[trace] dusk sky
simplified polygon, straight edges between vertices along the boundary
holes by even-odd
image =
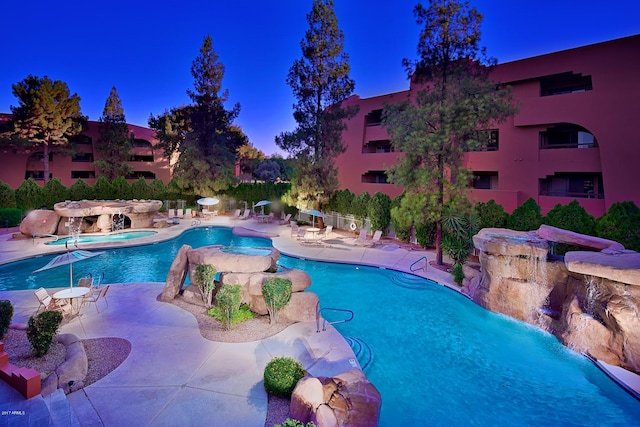
[[[115,0],[107,2],[34,0],[5,2],[0,33],[3,44],[3,58],[0,64],[0,112],[9,113],[11,105],[19,105],[10,86],[31,74],[63,81],[81,97],[82,113],[92,120],[99,120],[112,85],[116,87],[122,101],[127,122],[147,127],[148,117],[191,102],[185,92],[194,86],[190,68],[207,34],[212,36],[213,46],[226,68],[223,87],[229,90],[229,107],[238,101],[242,112],[236,122],[254,145],[268,155],[281,151],[274,145],[274,137],[284,131],[293,131],[292,105],[295,101],[285,79],[294,60],[301,57],[300,42],[307,28],[306,15],[311,10],[312,0],[213,0],[157,1]],[[621,0],[608,3],[601,0],[470,0],[483,15],[482,42],[489,54],[501,63],[628,36],[640,34],[640,1]],[[417,0],[334,0],[338,21],[345,35],[345,50],[350,56],[351,76],[356,82],[355,93],[364,98],[408,89],[407,77],[401,63],[403,58],[415,59],[419,30],[412,13]]]

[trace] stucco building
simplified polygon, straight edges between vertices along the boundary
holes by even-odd
[[[544,214],[557,204],[566,204],[575,199],[595,217],[601,216],[612,203],[631,200],[640,206],[640,135],[635,129],[636,121],[640,121],[640,35],[629,37],[539,56],[497,65],[491,76],[493,80],[510,85],[520,107],[519,113],[489,132],[491,136],[481,151],[466,153],[464,162],[475,173],[470,195],[471,200],[485,202],[493,199],[510,212],[532,196],[540,206]],[[346,103],[360,105],[359,114],[348,121],[343,137],[348,150],[336,160],[341,187],[357,194],[380,191],[394,197],[403,192],[401,188],[387,182],[385,167],[395,162],[400,153],[396,152],[380,122],[384,104],[405,100],[416,87],[410,86],[410,90],[363,99],[353,95]]]
[[[87,129],[78,136],[73,138],[73,143],[75,154],[71,155],[52,152],[49,156],[50,178],[58,178],[64,186],[69,187],[80,178],[88,184],[93,185],[98,175],[98,171],[92,163],[100,158],[95,146],[99,137],[98,127],[99,123],[95,121],[89,121]],[[129,124],[129,131],[135,135],[129,163],[133,168],[133,173],[127,178],[130,183],[143,176],[148,182],[156,178],[160,179],[166,184],[171,179],[170,162],[156,146],[155,132],[151,129]],[[44,183],[43,151],[41,147],[36,149],[26,150],[2,147],[0,151],[0,180],[15,189],[27,178],[32,177],[38,182]],[[0,114],[0,120],[7,121],[11,118],[9,114]]]

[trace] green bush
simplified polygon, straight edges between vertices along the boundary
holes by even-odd
[[[452,275],[455,282],[460,286],[462,286],[463,281],[465,277],[463,270],[463,265],[461,264],[455,264],[451,272],[451,276]]]
[[[290,357],[274,357],[266,366],[264,372],[264,387],[267,392],[276,396],[287,398],[290,397],[298,381],[303,378],[306,372],[300,362]]]
[[[460,266],[459,271],[456,273],[464,278],[461,267],[465,262],[472,250],[473,246],[473,237],[478,231],[476,216],[472,212],[469,216],[465,216],[451,210],[447,210],[442,219],[443,235],[442,245],[443,249],[454,262],[454,272],[456,266]],[[457,277],[454,273],[454,279]]]
[[[215,290],[215,278],[217,271],[212,265],[206,264],[201,264],[196,266],[194,273],[193,282],[197,285],[201,292],[203,301],[207,307],[211,307],[213,304],[213,294]]]
[[[154,200],[159,200],[164,201],[166,198],[166,188],[162,180],[157,178],[152,180],[149,186],[151,193],[149,197]]]
[[[554,208],[549,211],[544,219],[544,224],[582,234],[593,236],[595,235],[595,220],[575,199],[567,205],[557,204]],[[569,251],[574,250],[582,250],[578,247],[562,244],[556,244],[554,249],[556,254],[564,254]]]
[[[602,217],[597,220],[596,225],[596,236],[618,242],[627,248],[636,251],[640,251],[640,209],[631,201],[613,203]]]
[[[87,200],[91,200],[95,198],[95,194],[94,189],[90,186],[84,181],[82,179],[78,178],[75,183],[70,186],[69,191],[69,199],[76,201]]]
[[[353,199],[350,211],[353,215],[359,218],[363,219],[367,216],[369,204],[371,200],[371,197],[368,192],[364,192],[357,196]]]
[[[17,208],[0,208],[0,227],[5,225],[4,221],[9,220],[9,226],[11,227],[19,225],[22,219],[22,210]]]
[[[0,182],[0,208],[16,208],[17,206],[16,202],[15,191],[7,184],[1,181]]]
[[[278,323],[280,310],[286,306],[291,299],[292,291],[292,284],[291,280],[277,277],[271,277],[265,281],[262,287],[262,294],[265,300],[270,317],[270,323],[273,324]]]
[[[535,201],[532,197],[520,206],[516,208],[508,218],[507,223],[508,228],[517,231],[530,231],[537,230],[542,223],[543,219],[540,206]]]
[[[370,220],[372,230],[381,230],[385,234],[391,220],[391,198],[387,195],[380,192],[376,192],[370,202],[368,208],[368,216]]]
[[[62,184],[58,178],[51,178],[45,185],[43,189],[43,195],[45,202],[45,206],[52,210],[56,203],[64,201],[69,199],[70,194],[69,189]]]
[[[13,306],[9,300],[0,300],[0,339],[2,339],[7,332],[11,323],[13,316],[14,311]]]
[[[222,323],[226,330],[232,329],[233,325],[232,319],[235,317],[240,308],[242,296],[242,289],[241,285],[223,285],[218,292],[216,296],[216,306],[222,315],[223,317]]]
[[[421,247],[426,248],[433,246],[435,241],[436,233],[436,224],[433,222],[425,222],[427,221],[415,224],[416,234],[416,238],[418,243]]]
[[[47,353],[50,347],[52,340],[56,336],[59,326],[62,321],[62,314],[57,311],[45,311],[29,318],[27,330],[27,337],[29,341],[32,352],[37,357],[41,357]]]
[[[239,309],[234,313],[231,319],[231,326],[233,327],[240,323],[247,321],[256,317],[255,313],[251,311],[250,307],[246,304],[241,304]],[[208,315],[218,320],[222,323],[224,323],[226,319],[225,320],[226,313],[223,312],[220,307],[215,306],[208,310]]]
[[[492,199],[485,203],[479,202],[473,207],[479,219],[479,225],[480,229],[485,228],[504,228],[507,224],[508,215],[502,206]]]
[[[132,198],[132,190],[131,186],[123,176],[117,176],[111,183],[113,193],[113,197],[118,199],[131,200]]]
[[[111,184],[105,176],[100,175],[96,180],[95,184],[93,186],[94,195],[97,200],[110,200],[116,198],[114,195],[113,188]]]
[[[34,209],[38,209],[45,205],[45,201],[42,187],[39,186],[33,178],[28,178],[22,182],[22,184],[16,189],[15,194],[17,207],[26,212]]]
[[[306,424],[304,424],[298,420],[296,419],[287,418],[283,423],[279,424],[275,424],[274,427],[316,427],[315,423],[311,422],[311,421]]]
[[[151,199],[152,192],[144,177],[140,177],[131,184],[132,198],[137,199],[144,200]]]

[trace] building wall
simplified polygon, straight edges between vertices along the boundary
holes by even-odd
[[[640,158],[640,137],[634,125],[640,118],[640,35],[498,65],[492,72],[492,79],[510,85],[520,106],[520,112],[499,126],[499,148],[495,151],[465,153],[465,165],[475,172],[492,174],[490,189],[470,189],[470,196],[473,200],[486,202],[492,198],[510,212],[532,196],[541,207],[544,214],[557,204],[566,204],[575,199],[594,216],[600,217],[613,202],[632,200],[640,207],[640,191],[636,188],[640,180],[640,167],[636,164]],[[366,126],[366,117],[373,110],[383,108],[385,102],[393,103],[405,99],[416,89],[412,87],[407,91],[363,99],[353,96],[346,102],[360,105],[360,113],[347,123],[348,128],[343,135],[348,150],[336,160],[341,188],[346,188],[355,193],[381,191],[395,197],[403,190],[393,184],[368,183],[367,171],[380,171],[395,161],[399,153],[365,153],[363,147],[371,141],[389,139],[382,126]],[[567,123],[584,129],[593,135],[597,143],[597,148],[541,148],[541,133],[559,123]],[[592,89],[579,92],[541,96],[542,77],[572,72],[574,76],[590,76]],[[552,180],[556,186],[558,176],[571,178],[572,182],[594,174],[599,180],[599,173],[602,177],[600,184],[604,189],[603,199],[588,191],[547,194],[544,190]]]
[[[80,176],[88,185],[93,185],[98,175],[98,171],[92,163],[100,158],[95,146],[99,137],[98,122],[90,121],[86,130],[81,133],[85,138],[86,143],[76,145],[76,150],[79,155],[74,158],[68,155],[53,153],[50,158],[50,173],[52,178],[58,178],[64,186],[70,187]],[[155,178],[160,178],[166,185],[171,178],[170,164],[169,159],[163,156],[162,150],[155,148],[157,141],[153,130],[139,126],[128,124],[129,130],[133,133],[138,146],[131,149],[131,154],[143,160],[129,161],[134,170],[133,177],[128,179],[130,184],[140,176],[145,176],[148,182]],[[24,179],[35,174],[37,182],[44,184],[43,174],[36,173],[44,170],[42,160],[38,159],[37,153],[43,153],[41,148],[26,151],[10,148],[1,148],[0,153],[0,180],[6,183],[14,189],[21,185]],[[8,120],[10,116],[3,115],[0,120]]]

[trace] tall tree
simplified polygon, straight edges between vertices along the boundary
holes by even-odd
[[[18,99],[19,103],[18,107],[11,106],[13,127],[10,135],[12,144],[16,142],[35,148],[43,147],[44,181],[48,182],[50,174],[49,155],[55,151],[68,148],[69,138],[80,133],[86,122],[86,117],[82,116],[80,105],[80,97],[76,94],[71,95],[67,84],[59,80],[53,81],[46,76],[42,78],[30,75],[22,81],[12,85],[13,95]]]
[[[177,160],[173,167],[174,178],[183,191],[190,191],[196,194],[206,194],[226,188],[233,183],[237,149],[246,143],[246,137],[238,127],[231,124],[240,112],[240,105],[236,103],[231,110],[226,110],[224,104],[228,99],[228,90],[222,90],[222,81],[225,69],[213,47],[211,36],[207,35],[204,39],[199,55],[192,61],[191,73],[194,79],[194,89],[186,90],[193,103],[183,107],[171,109],[163,114],[149,119],[149,126],[156,131],[159,144],[163,149],[166,156],[177,154]]]
[[[102,116],[99,120],[98,128],[99,134],[96,150],[101,157],[93,163],[107,179],[112,181],[119,176],[125,177],[133,171],[133,167],[126,162],[130,159],[132,144],[134,137],[133,133],[130,133],[125,117],[123,107],[115,86],[111,90],[105,104]]]
[[[286,202],[301,208],[319,208],[328,202],[330,196],[338,187],[337,172],[334,166],[335,158],[345,150],[341,135],[346,126],[346,120],[357,113],[357,107],[343,107],[342,102],[354,92],[355,83],[349,76],[350,68],[347,53],[343,52],[344,36],[338,25],[333,0],[314,0],[311,12],[307,16],[309,27],[301,44],[302,58],[295,61],[290,69],[286,82],[291,87],[297,101],[294,105],[294,118],[298,127],[292,132],[285,132],[276,137],[276,144],[296,158],[296,172],[292,182],[292,188]]]
[[[241,174],[248,174],[253,176],[255,171],[262,160],[266,159],[264,153],[260,150],[256,148],[249,142],[248,143],[238,148],[238,154],[240,169]]]
[[[489,74],[496,61],[486,56],[485,49],[479,46],[482,15],[466,1],[452,0],[431,0],[426,8],[419,4],[413,9],[418,25],[423,25],[417,49],[419,58],[414,61],[404,59],[403,63],[413,81],[409,99],[398,104],[386,104],[383,113],[383,123],[396,150],[402,152],[400,160],[387,171],[391,182],[404,186],[407,194],[426,194],[421,209],[413,211],[414,224],[426,220],[436,223],[436,241],[437,263],[442,265],[442,223],[445,204],[454,209],[468,187],[470,172],[463,167],[463,153],[477,148],[485,132],[517,112],[509,89],[489,80]]]

